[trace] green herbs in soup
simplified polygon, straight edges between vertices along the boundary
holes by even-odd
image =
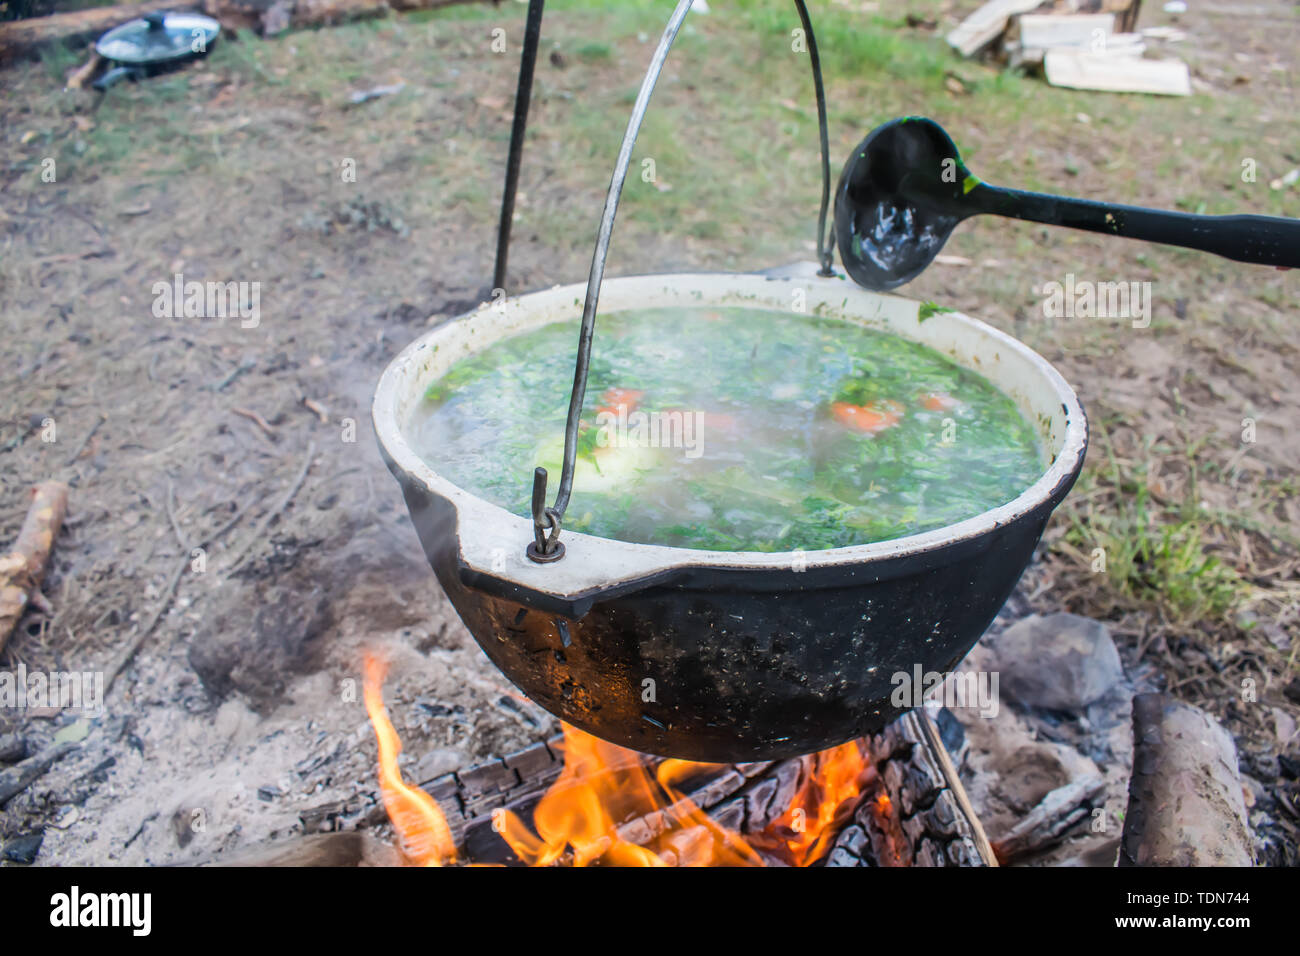
[[[676,308],[601,314],[597,324],[572,496],[563,527],[619,540],[713,550],[817,550],[874,542],[946,526],[1012,500],[1040,475],[1044,466],[1034,433],[1010,400],[984,379],[917,343],[841,321],[755,309]],[[460,362],[431,385],[409,429],[416,449],[435,470],[469,492],[528,517],[533,468],[542,464],[558,486],[577,338],[577,321],[552,324],[500,342]]]

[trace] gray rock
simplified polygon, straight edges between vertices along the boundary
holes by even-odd
[[[30,864],[34,862],[42,845],[44,834],[42,830],[33,833],[22,835],[5,842],[3,853],[6,860],[17,863]]]
[[[0,736],[0,763],[14,763],[27,757],[28,751],[26,740],[17,734],[5,734]]]
[[[1064,612],[1047,616],[1032,615],[1018,622],[995,637],[991,646],[1000,676],[1000,690],[1022,705],[1062,711],[1080,711],[1099,699],[1123,679],[1123,671],[1118,652],[1105,623]]]

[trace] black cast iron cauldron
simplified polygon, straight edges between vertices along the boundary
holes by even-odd
[[[1039,435],[1047,462],[1040,478],[1013,501],[957,524],[922,534],[867,545],[803,553],[714,552],[634,544],[565,531],[566,557],[551,565],[527,560],[523,545],[533,537],[533,522],[467,493],[414,453],[404,433],[428,385],[458,361],[508,336],[561,320],[578,324],[586,286],[558,287],[471,312],[422,336],[393,360],[378,385],[372,411],[381,451],[402,489],[426,555],[462,620],[493,662],[529,697],[563,720],[605,739],[639,751],[717,763],[771,759],[812,752],[878,729],[909,708],[891,703],[895,674],[951,670],[968,652],[1004,603],[1029,560],[1052,510],[1066,495],[1082,467],[1087,439],[1086,418],[1072,389],[1044,359],[1008,335],[956,312],[922,316],[918,302],[862,290],[843,280],[704,273],[607,279],[602,288],[602,311],[680,306],[740,306],[788,312],[798,287],[809,311],[920,341],[984,376],[1014,400]]]

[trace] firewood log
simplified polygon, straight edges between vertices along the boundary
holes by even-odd
[[[148,2],[100,7],[0,23],[0,66],[16,57],[34,54],[44,47],[58,43],[75,43],[93,40],[111,28],[154,11],[201,11],[218,20],[225,30],[251,29],[261,34],[275,35],[283,30],[333,25],[355,20],[384,16],[392,10],[434,9],[460,3],[487,2],[497,4],[501,0],[174,0],[170,2]]]
[[[1156,693],[1136,696],[1133,706],[1134,760],[1118,865],[1173,867],[1253,865],[1253,842],[1247,816],[1233,739],[1214,719],[1193,706],[1171,701]]]
[[[55,539],[64,520],[67,504],[68,486],[59,482],[43,482],[32,490],[33,500],[12,550],[0,557],[0,651],[4,647],[26,609],[33,600],[43,601],[38,590],[47,568]]]
[[[152,2],[93,8],[0,23],[0,66],[19,56],[34,54],[42,48],[61,42],[71,43],[92,40],[112,28],[133,19],[160,10],[194,10],[199,8],[198,2],[179,1],[174,3]]]

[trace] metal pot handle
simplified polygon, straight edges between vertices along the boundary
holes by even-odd
[[[679,0],[653,56],[634,105],[616,163],[605,203],[587,285],[573,385],[566,424],[564,454],[560,486],[553,507],[546,507],[547,470],[539,466],[534,471],[532,498],[533,541],[527,547],[528,558],[539,563],[551,563],[564,557],[563,544],[558,541],[562,520],[571,496],[576,460],[579,420],[585,397],[598,299],[616,214],[638,134],[656,84],[670,50],[695,0]],[[830,189],[830,172],[827,115],[819,56],[805,0],[794,0],[802,22],[813,72],[819,120],[823,181],[817,240],[822,276],[830,276],[833,244],[825,235]]]
[[[145,76],[144,69],[137,65],[130,64],[128,65],[119,65],[114,67],[95,80],[92,86],[96,91],[104,92],[121,80],[127,79],[138,81]]]

